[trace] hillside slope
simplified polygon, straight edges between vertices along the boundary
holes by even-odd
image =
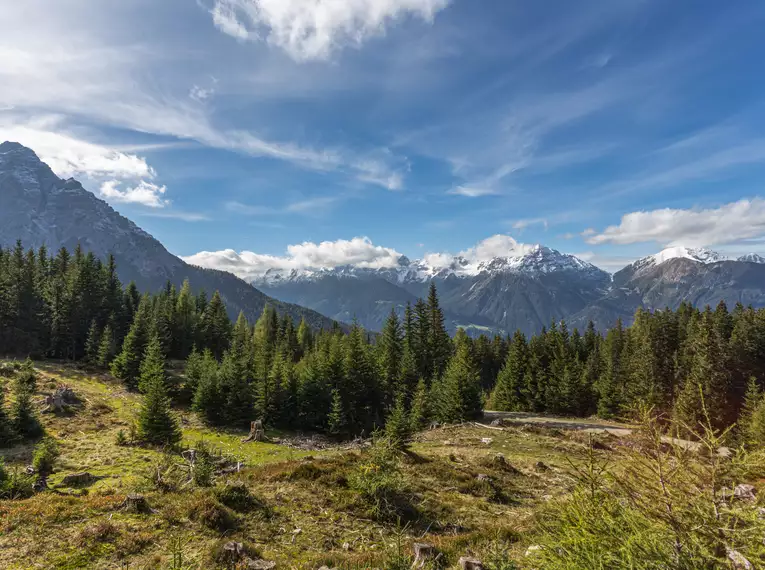
[[[52,252],[62,247],[72,250],[78,245],[103,259],[111,253],[115,256],[120,278],[124,283],[135,281],[141,291],[158,291],[169,281],[178,287],[188,278],[195,292],[204,289],[210,294],[217,289],[225,301],[230,316],[234,319],[241,310],[252,323],[259,317],[266,304],[271,304],[281,313],[289,313],[296,321],[303,317],[315,328],[332,326],[332,321],[315,311],[270,298],[244,281],[229,273],[192,266],[168,252],[160,242],[85,189],[74,179],[62,180],[29,149],[16,143],[0,143],[0,245],[11,246],[20,238],[25,247],[39,247],[44,245]]]

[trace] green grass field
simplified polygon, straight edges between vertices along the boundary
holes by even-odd
[[[331,449],[310,452],[270,443],[241,443],[244,433],[218,432],[204,426],[189,412],[180,410],[186,446],[196,447],[202,440],[215,451],[244,462],[241,472],[219,477],[214,487],[200,488],[188,483],[162,493],[147,477],[164,458],[161,450],[116,445],[117,432],[128,432],[141,397],[127,392],[111,376],[90,374],[62,364],[38,363],[40,397],[62,383],[71,386],[83,404],[66,416],[42,415],[46,431],[59,442],[61,454],[50,482],[51,490],[21,501],[0,501],[0,568],[226,568],[215,557],[221,543],[232,539],[247,544],[264,559],[277,562],[277,568],[317,569],[322,565],[350,568],[382,568],[400,548],[408,557],[413,541],[433,543],[443,554],[443,568],[455,567],[458,557],[471,554],[483,559],[489,569],[523,568],[525,550],[533,538],[534,512],[569,489],[568,460],[580,461],[588,451],[585,441],[552,430],[512,428],[497,432],[472,425],[446,427],[418,434],[409,451],[401,457],[393,515],[380,516],[352,483],[357,473],[374,468],[365,450]],[[259,506],[237,511],[222,505],[215,493],[234,481],[244,483]],[[10,469],[31,463],[32,444],[0,450]],[[130,514],[121,507],[129,492],[142,492],[153,510],[150,514]],[[86,471],[99,479],[83,489],[71,489],[59,485],[66,474]],[[497,453],[504,455],[507,465],[496,462]],[[535,466],[542,460],[550,469]]]

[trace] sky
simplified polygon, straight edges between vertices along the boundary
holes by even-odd
[[[538,243],[573,254],[611,271],[670,245],[707,246],[730,255],[765,251],[765,34],[765,3],[757,1],[681,0],[317,0],[0,0],[0,138],[28,145],[62,177],[77,177],[85,187],[160,240],[171,252],[215,267],[229,264],[232,256],[251,270],[271,266],[387,265],[403,254],[411,258],[480,251],[499,255]]]

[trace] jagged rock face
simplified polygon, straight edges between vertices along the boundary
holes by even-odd
[[[296,320],[304,316],[312,326],[331,326],[331,321],[316,312],[271,299],[240,279],[228,273],[198,268],[187,264],[166,250],[161,243],[85,189],[74,179],[62,180],[29,149],[18,143],[0,143],[0,245],[11,246],[20,238],[25,247],[38,247],[45,245],[51,253],[64,246],[71,250],[79,243],[85,251],[91,251],[102,259],[113,253],[117,262],[120,279],[125,283],[133,280],[142,291],[159,291],[168,280],[179,287],[187,277],[195,290],[205,289],[210,294],[216,290],[220,291],[230,314],[234,319],[241,310],[253,322],[269,302],[281,312],[289,312]]]

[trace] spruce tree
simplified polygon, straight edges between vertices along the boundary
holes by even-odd
[[[345,412],[342,398],[338,389],[334,389],[332,392],[332,399],[330,411],[327,420],[327,428],[329,433],[336,436],[343,436],[347,434],[348,425]]]
[[[206,307],[200,322],[201,346],[205,348],[209,348],[215,357],[220,360],[229,346],[231,331],[231,324],[221,297],[217,290]]]
[[[10,446],[14,438],[13,428],[5,406],[5,381],[0,377],[0,448]]]
[[[100,343],[100,333],[96,321],[92,320],[85,346],[85,360],[88,364],[95,365],[98,363],[98,355]]]
[[[455,340],[456,352],[449,364],[442,378],[437,381],[436,404],[436,413],[439,420],[443,422],[457,422],[475,418],[480,415],[482,406],[480,388],[480,376],[470,350],[470,346],[464,330],[460,329]]]
[[[10,420],[12,429],[17,436],[22,439],[33,439],[43,435],[43,428],[37,416],[33,402],[33,397],[37,380],[30,382],[29,376],[19,373],[13,381],[12,390],[12,403],[10,409]]]
[[[225,398],[219,386],[217,359],[216,361],[211,352],[205,351],[215,363],[214,365],[203,365],[200,370],[199,376],[196,380],[196,389],[193,397],[192,408],[202,419],[206,423],[213,425],[220,425],[224,422],[223,409]]]
[[[427,384],[424,379],[420,379],[416,387],[412,400],[411,408],[409,416],[412,431],[417,431],[426,426],[431,416],[430,395]]]
[[[528,408],[528,404],[525,400],[523,386],[528,367],[528,349],[526,339],[521,331],[517,331],[514,336],[504,366],[498,376],[495,388],[491,397],[491,402],[493,409],[501,411],[516,411]]]
[[[404,350],[401,326],[398,316],[393,308],[383,328],[379,342],[380,362],[382,373],[382,387],[389,403],[393,404],[397,396],[402,391],[401,378],[402,355]]]
[[[247,377],[247,369],[239,358],[231,351],[226,351],[224,355],[218,373],[218,385],[223,401],[223,414],[226,424],[236,427],[245,427],[252,421],[255,410],[253,393]]]
[[[104,369],[108,368],[114,358],[115,350],[115,343],[113,329],[108,323],[102,332],[101,336],[96,359],[96,365]]]
[[[748,383],[743,405],[740,412],[736,427],[737,440],[741,443],[749,445],[755,443],[752,439],[753,426],[756,412],[762,401],[765,399],[757,381],[755,377],[750,377]],[[765,443],[764,439],[761,444]]]
[[[138,387],[142,394],[146,392],[150,383],[156,379],[166,385],[165,361],[164,354],[159,336],[155,333],[149,341],[139,367],[139,380]]]
[[[170,400],[167,394],[165,372],[165,363],[159,338],[155,334],[148,344],[145,357],[141,365],[140,385],[144,394],[143,402],[138,415],[138,438],[145,443],[156,445],[175,446],[180,440],[182,435],[179,423],[171,409]]]
[[[148,296],[143,296],[135,315],[120,352],[111,364],[111,371],[114,376],[124,382],[129,389],[133,390],[137,388],[139,379],[141,362],[148,342],[150,301]]]
[[[402,395],[397,398],[396,404],[387,419],[385,426],[385,433],[393,445],[400,449],[404,449],[408,446],[408,442],[411,437],[411,430],[412,426],[408,416],[404,397]]]

